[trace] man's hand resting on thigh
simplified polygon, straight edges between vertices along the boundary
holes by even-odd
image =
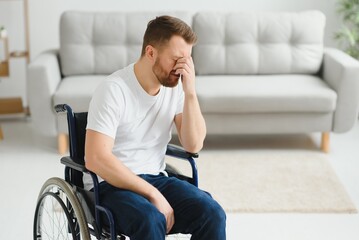
[[[150,202],[165,216],[167,228],[167,234],[171,230],[175,222],[174,214],[174,210],[173,209],[166,199],[159,191],[155,191],[151,197],[149,199]]]

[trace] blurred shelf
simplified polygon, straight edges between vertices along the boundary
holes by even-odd
[[[2,61],[4,62],[0,62],[0,77],[8,77],[9,75],[9,62],[7,61]]]
[[[15,52],[11,52],[10,55],[11,58],[18,58],[25,57],[27,58],[29,54],[28,53],[27,51],[13,51]]]
[[[25,109],[24,109],[21,97],[13,97],[11,98],[0,98],[0,114],[11,114],[24,113],[25,111]]]

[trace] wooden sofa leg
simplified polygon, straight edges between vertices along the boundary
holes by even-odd
[[[2,130],[1,125],[0,127],[0,141],[4,139],[3,131]]]
[[[326,153],[328,153],[330,148],[330,133],[328,132],[324,132],[322,133],[321,144],[321,150]]]
[[[59,135],[58,133],[58,152],[62,155],[63,155],[67,152],[69,143],[68,142],[68,135],[64,133],[60,133]]]

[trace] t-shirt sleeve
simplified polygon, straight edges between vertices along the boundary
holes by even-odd
[[[89,108],[87,128],[101,133],[111,137],[111,138],[115,139],[116,134],[121,114],[121,106],[123,106],[123,97],[121,89],[117,84],[110,82],[103,82],[96,90],[91,100]]]

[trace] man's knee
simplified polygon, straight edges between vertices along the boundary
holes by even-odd
[[[216,201],[213,200],[203,208],[203,218],[207,220],[208,222],[208,224],[219,227],[221,226],[225,227],[226,219],[226,215],[224,210],[223,209]]]
[[[192,236],[193,239],[212,239],[219,240],[226,239],[226,215],[224,211],[220,205],[216,201],[212,199],[206,199],[206,201],[201,201],[200,207],[198,209],[200,212],[199,218],[197,220],[198,225],[193,229]]]

